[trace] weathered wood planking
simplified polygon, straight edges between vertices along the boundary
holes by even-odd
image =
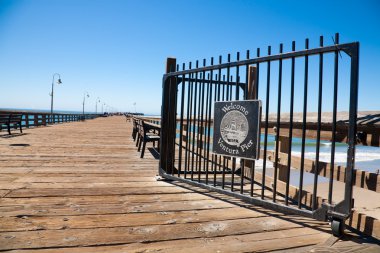
[[[147,151],[146,158],[140,159],[131,137],[131,126],[125,124],[124,117],[111,117],[82,122],[58,125],[31,130],[27,128],[24,135],[1,139],[0,148],[1,156],[0,161],[0,250],[10,252],[137,252],[145,251],[180,252],[233,252],[289,250],[305,251],[326,241],[330,236],[330,230],[327,224],[297,216],[288,215],[249,205],[233,198],[177,183],[159,182],[154,180],[159,163]],[[356,247],[362,247],[361,242],[356,242]],[[29,144],[25,145],[8,146],[11,144]]]

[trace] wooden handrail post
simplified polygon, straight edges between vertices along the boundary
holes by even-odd
[[[248,73],[247,93],[246,97],[247,101],[249,99],[257,99],[258,97],[257,90],[258,92],[257,81],[257,67],[253,66],[249,66]]]
[[[37,127],[38,125],[38,114],[33,114],[34,118],[34,127]]]
[[[248,71],[247,87],[246,92],[245,99],[247,100],[256,99],[258,98],[257,89],[258,91],[257,84],[257,67],[255,66],[249,66]],[[246,169],[244,171],[244,175],[250,179],[254,170],[254,161],[246,160],[245,159],[244,164]]]
[[[278,137],[279,141],[279,153],[284,153],[288,155],[290,155],[289,152],[290,148],[289,143],[289,137],[287,136],[280,136]],[[282,164],[279,160],[278,162],[278,166],[277,166],[279,170],[278,179],[281,181],[287,182],[287,166]],[[280,156],[279,154],[279,159],[281,159]]]
[[[25,115],[25,122],[26,128],[29,128],[29,115],[27,112]]]

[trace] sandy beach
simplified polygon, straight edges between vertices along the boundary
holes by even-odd
[[[380,194],[375,192],[360,188],[354,186],[353,191],[354,205],[354,209],[359,212],[380,220]],[[344,198],[344,183],[336,181],[334,181],[333,196],[333,201],[338,202]],[[328,192],[328,183],[319,183],[318,186],[317,194],[323,198],[327,200]],[[305,185],[305,190],[312,192],[313,188],[312,185]]]

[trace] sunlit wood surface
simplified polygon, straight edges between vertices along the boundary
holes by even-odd
[[[126,122],[124,117],[110,117],[25,130],[23,135],[15,134],[9,137],[4,130],[0,134],[0,251],[11,252],[250,252],[271,252],[275,251],[296,252],[354,252],[379,252],[380,248],[374,243],[363,244],[363,240],[352,234],[341,240],[331,237],[329,225],[302,217],[280,213],[247,204],[232,198],[175,182],[156,181],[155,177],[158,167],[158,160],[154,157],[155,151],[148,146],[144,159],[140,158],[131,136],[132,123]]]

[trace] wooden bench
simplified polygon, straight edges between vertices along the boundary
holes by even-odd
[[[138,149],[139,152],[142,144],[141,156],[139,157],[143,158],[144,156],[145,149],[147,141],[148,142],[153,142],[154,147],[155,145],[156,140],[159,144],[160,136],[160,126],[155,124],[149,123],[142,121],[141,122],[141,126],[140,126],[142,131],[141,132],[140,141]]]
[[[137,119],[133,118],[132,119],[133,126],[132,133],[132,137],[135,142],[137,136],[138,130],[138,126]]]
[[[21,134],[22,132],[22,116],[24,115],[16,113],[14,114],[10,113],[12,114],[0,114],[0,128],[2,131],[2,127],[5,125],[7,126],[8,132],[10,135],[11,133],[11,126],[13,126],[16,130],[19,126]]]

